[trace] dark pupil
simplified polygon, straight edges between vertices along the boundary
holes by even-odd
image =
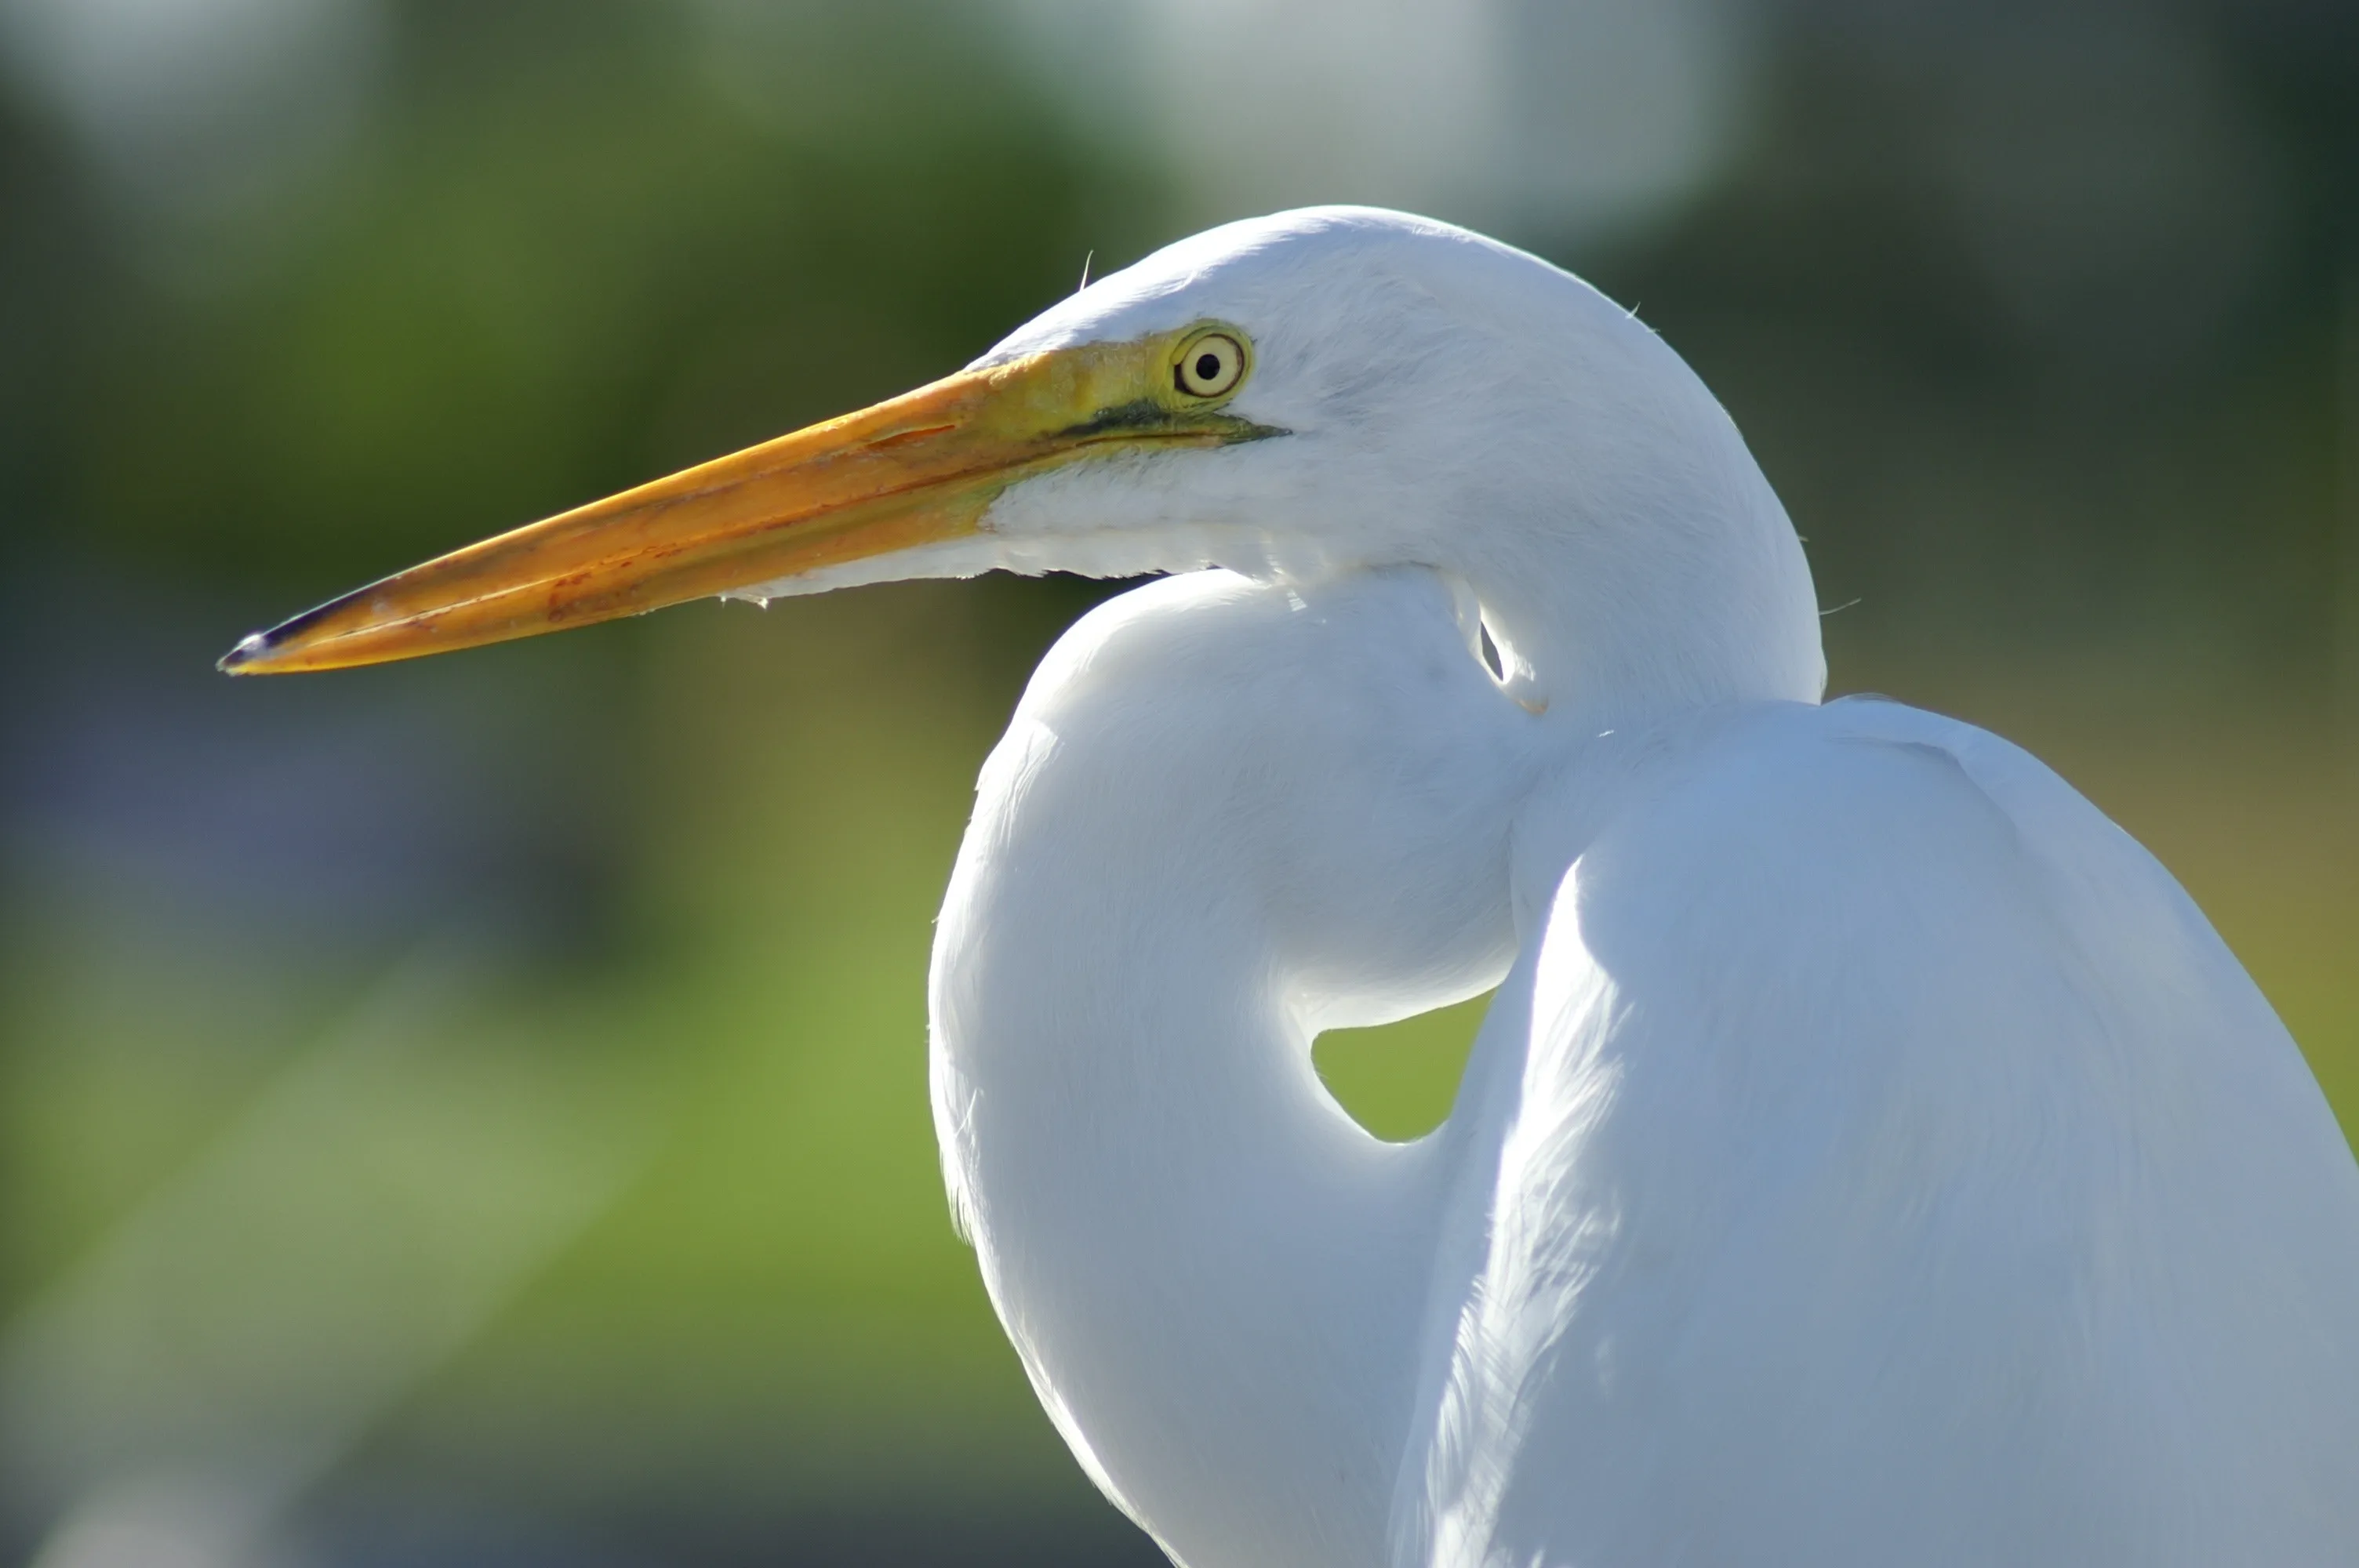
[[[1209,383],[1215,379],[1221,368],[1221,362],[1217,355],[1212,352],[1206,352],[1199,356],[1194,367],[1196,376],[1199,381]]]

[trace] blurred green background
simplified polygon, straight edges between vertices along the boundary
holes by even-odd
[[[756,610],[710,605],[462,657],[305,680],[228,683],[209,664],[237,635],[374,574],[952,370],[1076,283],[1217,219],[1316,200],[1384,201],[1485,227],[1582,271],[1658,328],[1729,403],[1810,544],[1838,690],[1876,689],[1991,725],[2043,754],[2177,871],[2277,1003],[2346,1120],[2359,1119],[2359,10],[2310,0],[2002,5],[1954,0],[0,0],[0,1558],[52,1568],[302,1564],[1152,1563],[1153,1549],[1091,1492],[1038,1414],[946,1219],[924,1095],[924,957],[974,772],[1038,653],[1108,586],[1060,579],[897,586]],[[1378,1131],[1405,1137],[1440,1118],[1479,1007],[1320,1045],[1331,1084]]]

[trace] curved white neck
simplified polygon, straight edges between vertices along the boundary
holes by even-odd
[[[1352,1122],[1318,1083],[1309,1047],[1318,1028],[1406,1016],[1495,984],[1515,955],[1508,829],[1539,773],[1564,761],[1581,726],[1511,702],[1470,654],[1443,579],[1413,567],[1274,588],[1216,571],[1165,580],[1101,608],[1051,653],[988,766],[938,930],[932,994],[935,1114],[949,1182],[996,1307],[1052,1416],[1084,1463],[1177,1556],[1207,1568],[1354,1566],[1385,1561],[1390,1502],[1436,1329],[1430,1314],[1443,1209],[1480,1134],[1466,1118],[1415,1146],[1382,1145]]]
[[[998,1309],[1053,1417],[1100,1482],[1185,1561],[1208,1563],[1366,1564],[1381,1561],[1385,1513],[1408,1425],[1440,1190],[1437,1148],[1383,1146],[1348,1121],[1315,1081],[1307,1035],[1270,985],[1267,939],[1245,909],[1175,908],[1147,931],[1103,909],[1106,887],[1170,885],[1149,852],[1125,863],[1086,852],[1042,867],[1013,845],[993,873],[953,893],[941,944],[960,955],[937,979],[936,1101],[947,1161]]]
[[[1445,589],[1432,573],[1408,569],[1288,590],[1212,572],[1154,584],[1103,607],[1058,645],[988,765],[938,931],[932,991],[935,1107],[948,1179],[999,1312],[1049,1411],[1086,1465],[1184,1562],[1310,1568],[1383,1562],[1386,1512],[1415,1400],[1440,1206],[1457,1154],[1449,1137],[1384,1145],[1355,1126],[1319,1085],[1309,1049],[1317,1029],[1417,1012],[1495,984],[1514,953],[1504,860],[1507,816],[1525,791],[1537,720],[1507,700],[1467,654]]]

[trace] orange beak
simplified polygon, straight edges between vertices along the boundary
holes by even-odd
[[[1208,329],[1201,326],[1134,342],[1084,344],[962,373],[859,412],[830,420],[455,551],[362,588],[239,643],[219,664],[237,675],[320,670],[392,661],[565,629],[797,578],[823,568],[985,534],[992,501],[1018,481],[1108,449],[1213,447],[1281,433],[1221,412],[1234,385],[1215,399],[1191,398],[1171,369]]]

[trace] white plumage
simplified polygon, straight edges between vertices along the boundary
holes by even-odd
[[[939,932],[933,988],[936,1113],[951,1187],[997,1306],[1049,1410],[1101,1486],[1188,1565],[2359,1563],[2359,1169],[2291,1040],[2199,912],[2152,859],[2036,760],[1972,727],[1879,700],[1820,705],[1817,625],[1794,535],[1723,415],[1654,335],[1568,276],[1463,233],[1386,214],[1323,211],[1216,230],[1092,287],[1011,340],[999,355],[1216,318],[1255,333],[1260,364],[1234,406],[1288,438],[1077,467],[1008,492],[977,549],[1016,567],[1235,567],[1150,585],[1101,608],[1049,655],[987,769]],[[1504,979],[1448,1124],[1413,1145],[1379,1144],[1326,1098],[1309,1061],[1318,1030],[1397,1017],[1477,992]],[[1478,613],[1513,661],[1504,688],[1471,646]]]

